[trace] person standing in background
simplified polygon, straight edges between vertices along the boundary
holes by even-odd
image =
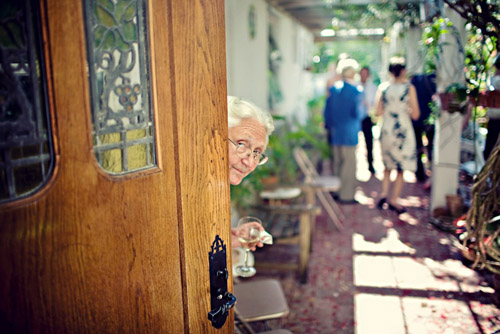
[[[498,143],[500,139],[500,109],[499,105],[494,107],[489,107],[486,115],[488,118],[488,123],[487,127],[488,131],[486,138],[486,142],[485,147],[483,152],[485,160],[488,159],[490,154],[494,148]],[[497,55],[493,63],[493,65],[495,72],[490,80],[490,90],[500,92],[500,55]]]
[[[374,104],[375,96],[377,91],[377,87],[371,80],[367,80],[370,78],[370,68],[366,66],[361,69],[359,73],[360,77],[360,84],[363,89],[364,97],[363,101],[364,117],[361,124],[363,134],[366,146],[368,167],[370,173],[374,174],[375,170],[373,166],[373,135],[372,131],[373,123],[371,117],[372,109]]]
[[[358,142],[358,134],[361,129],[361,120],[363,112],[362,108],[363,102],[363,94],[354,82],[354,77],[358,68],[358,63],[353,59],[344,59],[339,62],[337,69],[342,76],[342,80],[335,82],[333,86],[329,89],[329,93],[324,111],[325,126],[331,135],[329,142],[332,148],[333,156],[333,175],[340,177],[342,184],[338,194],[340,202],[344,204],[352,204],[356,203],[354,198],[356,183],[356,157],[355,153]]]
[[[420,74],[412,76],[411,83],[415,85],[420,113],[420,117],[416,120],[412,120],[416,138],[417,160],[417,164],[416,177],[419,182],[424,182],[426,179],[426,174],[422,159],[424,152],[424,147],[422,139],[424,132],[428,140],[427,149],[427,156],[429,161],[432,161],[432,156],[434,132],[434,124],[428,124],[428,119],[431,113],[431,110],[429,104],[432,100],[434,94],[436,94],[436,74]]]
[[[404,59],[397,57],[391,59],[389,70],[393,78],[391,82],[380,85],[376,116],[383,116],[380,139],[382,154],[382,159],[385,166],[384,177],[382,183],[382,189],[377,207],[382,210],[387,202],[389,209],[399,214],[406,212],[405,208],[396,203],[404,186],[403,171],[407,170],[414,172],[416,171],[416,144],[415,135],[411,120],[415,120],[419,118],[420,114],[415,86],[408,82],[406,75],[406,68]],[[388,197],[391,184],[390,175],[392,170],[396,170],[397,174],[390,197]]]

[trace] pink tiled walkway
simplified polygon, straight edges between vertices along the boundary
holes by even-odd
[[[361,204],[341,206],[347,218],[344,231],[340,232],[335,230],[324,214],[318,217],[313,239],[313,248],[309,265],[308,280],[306,284],[300,284],[292,273],[259,272],[255,278],[276,277],[280,279],[291,309],[289,316],[280,323],[270,323],[289,329],[294,333],[421,334],[490,334],[500,329],[500,317],[498,308],[494,305],[494,291],[491,287],[491,275],[468,268],[461,260],[461,256],[455,245],[456,237],[449,233],[441,232],[429,223],[428,203],[430,194],[419,183],[408,183],[402,195],[403,203],[408,207],[408,213],[399,216],[389,211],[380,211],[373,205],[380,189],[380,179],[359,174],[360,181],[356,197]],[[277,252],[273,255],[270,247],[266,256],[282,256]]]

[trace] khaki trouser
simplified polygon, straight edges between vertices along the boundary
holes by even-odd
[[[332,146],[333,156],[333,175],[338,176],[341,180],[342,185],[338,193],[340,201],[350,201],[354,199],[355,190],[357,181],[356,178],[356,146]]]

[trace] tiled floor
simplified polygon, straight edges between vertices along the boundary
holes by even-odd
[[[286,294],[291,311],[287,318],[270,325],[284,327],[296,333],[419,334],[490,334],[500,330],[500,320],[499,309],[495,306],[490,274],[471,269],[464,264],[456,244],[456,236],[440,231],[429,223],[429,192],[414,180],[413,173],[406,174],[407,184],[402,195],[402,203],[408,208],[408,212],[399,216],[392,212],[377,210],[374,205],[380,189],[380,175],[370,176],[361,158],[358,168],[359,186],[355,197],[361,204],[341,206],[346,216],[345,230],[338,232],[323,214],[318,217],[313,238],[313,246],[306,284],[300,284],[292,273],[260,272],[253,279],[272,277],[279,278]],[[278,252],[273,253],[272,246],[266,246],[266,256],[284,256]],[[377,161],[374,168],[381,170],[381,164]]]

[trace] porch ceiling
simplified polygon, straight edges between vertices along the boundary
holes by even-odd
[[[344,8],[347,6],[355,6],[366,7],[371,4],[386,4],[390,2],[399,5],[404,5],[412,3],[417,5],[426,1],[424,0],[350,0],[266,0],[269,4],[292,17],[307,29],[313,33],[316,41],[328,39],[334,39],[337,37],[330,37],[326,38],[321,36],[320,33],[323,29],[331,28],[335,9]],[[380,28],[375,26],[372,28]]]

